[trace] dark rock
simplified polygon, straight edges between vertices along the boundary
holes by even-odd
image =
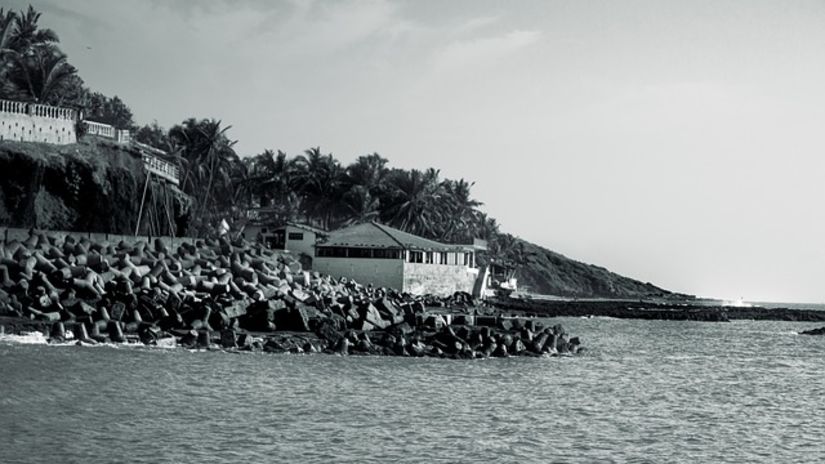
[[[65,326],[64,326],[63,322],[56,322],[51,326],[50,337],[51,339],[57,341],[61,341],[65,340],[66,336]]]
[[[237,347],[237,343],[236,334],[233,329],[228,328],[221,331],[221,336],[220,338],[222,348],[233,348]]]
[[[122,343],[126,341],[122,328],[119,322],[115,320],[111,320],[107,322],[107,330],[109,339],[116,343]]]
[[[477,326],[490,327],[498,327],[497,318],[494,316],[477,316],[475,321]]]
[[[505,331],[509,331],[513,330],[514,326],[513,325],[513,320],[508,318],[499,317],[497,321],[497,325],[500,329]]]
[[[151,324],[145,324],[138,328],[138,334],[141,342],[147,345],[151,345],[156,344],[161,335],[161,329],[158,327]]]
[[[825,335],[825,327],[814,329],[799,332],[799,334],[806,335]]]
[[[73,329],[74,334],[74,338],[81,341],[85,341],[90,339],[89,335],[87,331],[85,323],[76,323]]]
[[[437,330],[442,330],[446,324],[444,318],[440,315],[433,315],[426,316],[423,326],[431,328]]]
[[[472,326],[476,325],[476,316],[470,315],[457,315],[453,318],[452,325],[465,325]]]
[[[211,343],[211,339],[209,331],[205,330],[200,330],[202,331],[198,331],[197,340],[197,346],[200,348],[208,348]]]
[[[349,348],[351,344],[348,338],[342,337],[336,345],[334,351],[339,354],[345,355],[349,355]]]
[[[346,328],[344,324],[341,324],[344,322],[343,318],[334,318],[330,317],[323,320],[316,326],[315,333],[323,340],[327,341],[330,346],[336,346],[341,338],[343,338],[343,332]]]
[[[116,320],[114,321],[119,321],[123,320],[126,314],[126,307],[123,303],[117,302],[112,305],[111,312],[111,319]]]
[[[247,307],[249,306],[249,302],[245,300],[241,300],[237,301],[234,301],[226,305],[221,308],[221,313],[225,315],[228,319],[234,319],[242,316],[247,314]]]

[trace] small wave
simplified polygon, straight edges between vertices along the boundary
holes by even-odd
[[[12,334],[4,334],[0,335],[0,342],[23,344],[48,344],[48,339],[40,332],[34,331],[36,332],[25,332],[18,335]]]

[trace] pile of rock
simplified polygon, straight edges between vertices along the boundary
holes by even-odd
[[[187,241],[172,249],[163,241],[112,244],[68,236],[62,239],[32,230],[26,240],[0,243],[0,315],[21,317],[50,324],[52,340],[74,339],[80,343],[133,342],[171,346],[303,352],[326,352],[467,357],[502,356],[513,354],[574,353],[580,348],[578,338],[568,339],[561,326],[545,329],[536,321],[480,315],[474,299],[466,293],[457,293],[448,298],[419,297],[306,272],[292,256],[240,240],[232,242],[226,239]],[[464,311],[457,317],[429,313],[432,309],[446,307]]]

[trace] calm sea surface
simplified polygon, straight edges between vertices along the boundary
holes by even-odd
[[[535,359],[518,358],[468,361],[315,355],[238,354],[139,348],[53,346],[0,342],[0,463],[86,463],[431,462],[599,462],[728,463],[825,462],[825,337],[798,336],[795,331],[817,327],[815,323],[761,322],[714,323],[561,318],[561,322],[591,350],[582,357]]]

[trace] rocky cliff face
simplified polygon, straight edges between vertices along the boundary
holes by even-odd
[[[47,144],[4,141],[0,143],[0,225],[14,227],[34,227],[43,229],[126,234],[134,233],[146,178],[139,152],[92,136],[78,143],[60,146]],[[177,189],[166,189],[179,233],[185,228],[185,218],[189,204],[189,198]],[[156,201],[150,194],[147,199],[150,205]],[[149,225],[145,221],[143,233]]]
[[[529,242],[521,240],[524,245],[524,261],[516,273],[519,287],[532,293],[574,297],[627,298],[688,296],[678,295],[649,283],[645,283],[611,272],[604,268],[579,262]]]

